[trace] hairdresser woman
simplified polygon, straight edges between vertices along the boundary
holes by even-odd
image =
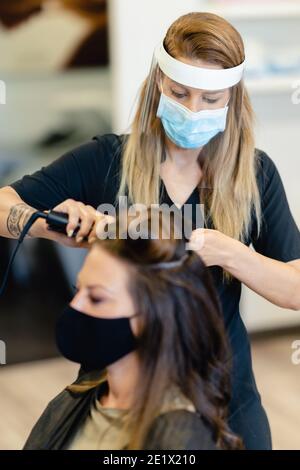
[[[123,136],[111,134],[97,137],[64,155],[48,166],[2,189],[0,193],[0,235],[17,238],[24,223],[34,209],[46,210],[54,208],[68,213],[70,218],[68,229],[71,236],[79,217],[83,225],[75,241],[62,235],[48,232],[43,221],[31,228],[30,236],[47,238],[78,247],[87,233],[91,242],[97,236],[94,228],[101,215],[94,210],[104,203],[116,204],[119,195],[127,195],[130,203],[164,203],[185,209],[184,204],[192,206],[193,230],[190,242],[210,269],[223,309],[224,318],[233,353],[232,394],[229,423],[232,430],[243,438],[247,449],[271,449],[271,438],[268,421],[260,400],[252,370],[250,346],[246,330],[240,316],[239,305],[242,283],[277,306],[296,310],[300,309],[300,244],[299,231],[291,214],[279,173],[271,158],[255,147],[253,136],[253,112],[243,81],[244,49],[240,35],[227,21],[215,15],[206,13],[191,13],[176,20],[168,30],[162,44],[156,48],[150,72],[143,86],[137,111],[130,134]],[[199,202],[205,206],[205,229],[198,224],[196,206]],[[251,242],[255,251],[249,248]]]

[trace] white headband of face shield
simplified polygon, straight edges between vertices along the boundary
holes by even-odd
[[[207,90],[219,90],[231,87],[236,84],[242,79],[245,66],[245,61],[239,65],[228,69],[211,69],[194,66],[187,64],[176,59],[167,53],[162,42],[156,48],[154,54],[161,70],[171,79],[181,84],[195,88]]]

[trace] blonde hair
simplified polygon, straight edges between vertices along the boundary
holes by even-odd
[[[201,151],[202,171],[203,176],[199,190],[201,202],[205,207],[205,222],[210,218],[214,228],[235,239],[245,241],[249,233],[252,209],[257,219],[257,231],[260,232],[260,218],[261,214],[260,199],[256,177],[256,154],[254,146],[253,125],[253,113],[248,94],[242,80],[232,88],[225,131],[211,140]],[[137,109],[131,128],[131,132],[123,146],[122,175],[117,199],[127,193],[130,203],[159,204],[160,166],[165,157],[165,135],[160,119],[156,117],[156,113],[160,95],[156,81],[156,74],[147,77],[142,86]],[[240,64],[244,59],[244,48],[242,38],[236,29],[224,19],[212,13],[193,12],[179,17],[169,28],[164,40],[164,45],[169,54],[176,58],[181,56],[193,59],[200,59],[229,68]],[[141,124],[144,113],[147,117],[146,126]],[[149,97],[149,88],[151,99],[145,104],[146,91]],[[203,186],[211,190],[202,190]],[[226,272],[225,277],[231,277]]]

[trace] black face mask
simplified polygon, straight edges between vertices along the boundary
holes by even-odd
[[[56,340],[58,348],[64,357],[72,361],[81,364],[85,371],[100,370],[105,368],[137,348],[137,340],[133,334],[128,317],[108,318],[96,318],[81,312],[67,305],[58,321],[56,325]],[[129,317],[131,318],[140,314],[139,313]]]

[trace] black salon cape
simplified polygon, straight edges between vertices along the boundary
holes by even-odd
[[[120,179],[121,145],[125,135],[107,134],[102,136],[96,136],[90,141],[68,152],[46,167],[11,184],[24,202],[39,210],[49,210],[69,198],[83,202],[96,208],[103,203],[114,204]],[[223,310],[224,318],[233,353],[232,394],[229,423],[233,431],[240,435],[248,449],[271,449],[271,437],[268,421],[260,400],[252,370],[251,355],[248,336],[239,311],[239,304],[241,293],[241,282],[234,278],[228,285],[222,281],[222,270],[218,265],[210,268]],[[257,176],[262,208],[262,229],[259,237],[256,236],[256,219],[252,216],[251,232],[246,244],[252,244],[256,251],[268,257],[285,262],[300,258],[300,238],[299,231],[290,211],[282,181],[274,163],[266,153],[256,149]],[[194,206],[200,203],[197,187],[185,202]],[[161,203],[173,204],[167,193],[166,188],[161,180]]]
[[[106,381],[84,392],[75,392],[65,389],[50,402],[33,428],[22,450],[67,450],[78,430],[85,422],[95,401],[108,392],[108,385]],[[165,411],[154,419],[144,440],[143,450],[220,450],[216,446],[211,430],[204,422],[197,413],[183,409]],[[84,373],[82,370],[74,384],[78,385],[88,381],[99,380],[99,371]],[[127,450],[126,446],[119,450]]]

